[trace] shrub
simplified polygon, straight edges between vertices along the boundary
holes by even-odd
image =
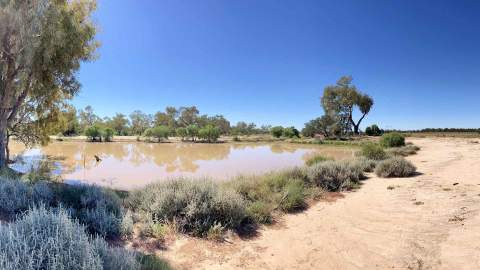
[[[85,135],[86,135],[88,140],[93,142],[94,141],[101,141],[102,139],[102,132],[101,128],[95,125],[88,127],[85,131]]]
[[[177,136],[181,137],[182,141],[183,140],[188,137],[188,133],[186,128],[182,127],[178,128],[177,127],[176,132]]]
[[[2,179],[0,182],[0,210],[4,215],[12,216],[26,210],[30,207],[40,204],[51,205],[53,198],[53,193],[50,187],[45,182],[38,182],[32,185],[26,183],[19,180]]]
[[[189,138],[193,141],[198,137],[199,131],[199,127],[196,125],[190,125],[186,127],[187,133]]]
[[[247,214],[254,222],[262,224],[269,224],[273,222],[272,211],[275,209],[272,205],[262,201],[257,201],[250,203],[250,204],[247,208]]]
[[[405,177],[412,176],[416,171],[416,167],[410,162],[400,157],[394,157],[383,161],[378,164],[375,170],[376,175],[380,177]]]
[[[8,225],[0,225],[0,268],[8,270],[21,269],[27,270],[44,269],[139,269],[136,254],[118,248],[113,250],[101,239],[92,240],[85,232],[83,226],[79,225],[76,221],[71,219],[65,210],[61,209],[50,211],[41,206],[29,211],[15,222]]]
[[[351,166],[358,167],[359,170],[363,172],[373,172],[377,164],[378,163],[374,160],[363,157],[358,157],[354,159],[346,162],[349,162]]]
[[[363,145],[360,152],[360,155],[366,158],[374,160],[382,160],[387,158],[387,154],[384,150],[383,147],[377,144],[373,143],[369,143],[364,145]]]
[[[420,149],[418,146],[412,145],[407,145],[405,146],[392,148],[388,150],[388,153],[394,156],[407,156],[416,154]]]
[[[288,182],[283,188],[284,192],[282,199],[279,206],[284,212],[289,212],[304,208],[306,204],[305,201],[306,197],[304,185],[303,181],[298,179],[293,179]]]
[[[122,236],[131,231],[124,226],[128,225],[128,217],[124,215],[124,211],[119,197],[113,191],[103,188],[91,185],[77,185],[73,186],[64,185],[57,187],[56,194],[60,203],[72,210],[72,215],[77,218],[83,224],[85,224],[89,232],[93,234],[99,234],[108,238],[112,238]]]
[[[156,256],[154,255],[140,255],[139,260],[139,261],[141,265],[140,269],[143,270],[168,270],[173,269],[169,266],[170,265]]]
[[[383,134],[380,140],[380,144],[385,147],[398,147],[405,146],[405,137],[401,134],[396,132],[392,132],[392,133]]]
[[[283,130],[283,135],[286,137],[290,138],[297,137],[297,138],[300,137],[300,132],[294,127],[288,127]]]
[[[175,221],[177,225],[182,232],[189,232],[199,236],[205,236],[209,229],[216,223],[220,223],[227,229],[233,229],[237,228],[246,216],[245,202],[239,194],[232,190],[222,188],[210,181],[198,181],[182,179],[167,182],[151,184],[142,189],[132,192],[129,200],[129,204],[134,210],[144,212],[150,215],[157,222],[165,223]]]
[[[144,132],[144,136],[150,138],[148,139],[153,138],[157,139],[158,142],[162,141],[164,139],[168,139],[168,137],[171,132],[169,128],[165,126],[158,126],[153,128],[149,128]]]
[[[114,130],[110,128],[106,128],[103,132],[104,141],[109,142],[110,142],[114,139],[113,138],[115,132]]]
[[[216,142],[220,136],[221,131],[220,130],[218,127],[210,126],[212,125],[207,125],[206,127],[202,128],[198,131],[198,137],[203,140],[209,142]]]
[[[330,160],[332,160],[332,158],[327,157],[320,155],[316,155],[306,160],[305,164],[308,166],[311,166],[318,163]]]
[[[381,136],[384,132],[384,131],[380,129],[377,125],[373,124],[373,125],[366,128],[365,131],[366,135],[371,136]]]
[[[319,163],[309,168],[309,178],[313,183],[322,188],[328,191],[340,191],[344,189],[349,188],[353,185],[359,182],[360,179],[363,178],[363,173],[359,167],[353,165],[348,162],[343,162],[328,161]]]
[[[270,131],[273,137],[278,138],[279,138],[283,135],[284,131],[284,128],[280,126],[275,126],[270,129]]]

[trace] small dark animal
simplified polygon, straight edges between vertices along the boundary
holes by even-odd
[[[96,160],[96,162],[99,162],[103,160],[96,155],[94,155],[94,156]]]
[[[459,184],[458,182],[457,182],[452,184],[455,186]]]

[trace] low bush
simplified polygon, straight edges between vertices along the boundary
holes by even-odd
[[[103,137],[105,142],[111,142],[113,139],[115,131],[111,128],[106,128],[103,132]]]
[[[29,208],[39,204],[50,205],[53,200],[53,193],[50,187],[45,182],[38,182],[32,185],[26,183],[20,180],[6,179],[0,179],[0,211],[5,215],[11,217],[28,209]]]
[[[280,138],[283,134],[284,132],[284,128],[280,126],[275,126],[270,129],[271,135],[276,138]]]
[[[0,269],[12,270],[17,269],[31,270],[38,269],[132,269],[141,269],[136,254],[118,248],[111,248],[101,239],[93,239],[86,234],[83,227],[74,220],[70,219],[69,214],[63,209],[48,210],[42,206],[37,208],[33,208],[15,222],[7,225],[0,225]]]
[[[293,179],[287,182],[283,188],[283,196],[280,202],[279,206],[284,212],[289,212],[305,208],[306,202],[305,204],[306,197],[304,185],[304,181],[297,179]]]
[[[393,133],[387,133],[381,136],[380,143],[383,147],[398,147],[405,146],[405,138],[402,134],[395,132],[391,132]]]
[[[311,166],[318,163],[330,160],[334,160],[331,158],[320,155],[315,155],[315,156],[308,158],[305,163],[307,166]]]
[[[283,128],[283,136],[287,137],[288,138],[292,138],[296,137],[299,138],[300,136],[300,132],[294,127]]]
[[[309,168],[309,173],[308,171],[309,178],[314,184],[328,191],[339,191],[350,188],[358,183],[360,179],[364,178],[363,172],[359,166],[356,166],[349,162],[343,162],[328,161],[319,163]]]
[[[186,179],[179,179],[160,183],[151,184],[139,190],[132,192],[128,201],[129,206],[135,211],[144,212],[151,216],[154,221],[164,223],[175,222],[180,231],[190,233],[197,236],[205,236],[209,229],[217,223],[219,223],[227,229],[236,229],[246,216],[246,209],[245,202],[239,194],[232,190],[223,188],[216,184],[210,181],[197,181]]]
[[[377,125],[373,124],[373,125],[366,128],[365,131],[366,135],[371,136],[381,136],[384,132],[384,131],[380,129]]]
[[[263,201],[256,201],[251,203],[250,203],[248,207],[247,208],[247,214],[255,223],[264,224],[271,224],[273,221],[272,213],[275,207],[270,204]]]
[[[416,171],[416,167],[412,163],[401,157],[394,157],[383,161],[379,162],[375,170],[376,175],[380,177],[408,177],[413,175]]]
[[[372,143],[368,143],[364,145],[363,145],[359,153],[361,157],[362,156],[368,159],[375,160],[382,160],[388,158],[387,154],[383,148],[383,147],[378,144]]]
[[[349,161],[346,162],[349,162],[351,166],[356,167],[361,171],[364,172],[373,172],[376,167],[377,163],[377,161],[370,159],[369,159],[365,157],[361,156]]]
[[[403,157],[416,154],[420,149],[418,146],[412,145],[408,145],[401,147],[397,147],[388,149],[388,153],[394,156],[403,156]]]
[[[157,141],[158,142],[162,141],[164,139],[168,139],[169,136],[171,132],[169,128],[166,126],[156,126],[158,127],[149,128],[144,132],[144,136],[150,139],[151,141],[151,138],[155,138]]]

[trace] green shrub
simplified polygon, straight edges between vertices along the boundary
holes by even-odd
[[[158,127],[149,128],[144,132],[144,136],[150,139],[150,138],[154,138],[157,139],[158,142],[162,141],[164,139],[168,139],[169,136],[171,132],[169,128],[165,126],[156,126]]]
[[[186,127],[187,133],[189,138],[193,141],[198,137],[199,133],[199,127],[196,125],[190,125]]]
[[[173,269],[169,266],[169,264],[154,255],[140,255],[139,261],[141,265],[140,270],[169,270]]]
[[[50,205],[53,200],[53,193],[49,186],[48,186],[43,182],[38,182],[32,185],[25,183],[20,180],[0,179],[0,212],[4,215],[12,217],[16,214],[20,213],[39,204]]]
[[[114,130],[110,128],[106,128],[103,132],[104,141],[109,142],[110,142],[114,139],[113,138],[115,132]]]
[[[283,189],[284,190],[282,199],[279,206],[281,210],[286,211],[284,212],[289,212],[297,210],[302,209],[306,206],[306,201],[305,203],[306,197],[305,190],[303,181],[298,179],[293,179],[286,184]]]
[[[188,136],[188,132],[186,128],[182,127],[178,128],[177,127],[176,132],[177,136],[181,137],[182,140],[185,140]]]
[[[10,270],[19,269],[29,270],[44,269],[104,269],[108,270],[121,269],[139,269],[140,265],[137,261],[137,254],[118,248],[112,249],[101,239],[93,239],[86,234],[83,227],[69,217],[66,211],[61,209],[50,211],[43,207],[39,207],[29,211],[15,222],[7,225],[0,225],[0,269]]]
[[[273,137],[278,138],[279,138],[283,135],[284,131],[284,128],[280,126],[275,126],[270,129],[270,131]]]
[[[328,191],[340,191],[349,188],[358,183],[360,179],[364,177],[361,169],[357,166],[352,165],[351,163],[347,162],[325,161],[327,162],[318,163],[313,166],[309,168],[309,179],[316,185]]]
[[[401,157],[394,157],[380,162],[377,166],[375,170],[376,175],[380,177],[408,177],[413,175],[416,171],[416,167],[412,163]]]
[[[202,128],[198,131],[198,137],[203,140],[209,142],[216,142],[220,136],[221,131],[220,130],[218,127],[210,126],[212,125],[207,125],[206,127]]]
[[[395,132],[391,132],[393,133],[387,133],[381,136],[380,143],[383,147],[398,147],[405,146],[405,138],[402,134]]]
[[[205,236],[209,229],[217,223],[221,223],[226,229],[236,229],[246,216],[245,202],[239,194],[232,190],[222,188],[210,181],[180,179],[176,180],[148,185],[144,188],[133,192],[129,199],[129,205],[133,210],[147,213],[157,222],[165,223],[174,221],[180,231],[192,233],[197,236]]]
[[[85,131],[85,135],[89,141],[101,141],[102,139],[102,132],[101,128],[95,125],[88,127]]]
[[[289,127],[284,129],[283,130],[283,136],[288,137],[286,138],[291,138],[295,137],[299,138],[300,136],[300,132],[294,127]]]
[[[308,166],[311,166],[318,163],[330,160],[334,160],[332,158],[323,156],[321,155],[316,155],[306,160],[305,164]]]
[[[381,136],[384,132],[384,131],[380,129],[377,125],[373,124],[373,125],[366,128],[365,131],[366,135],[371,136]]]
[[[373,160],[382,160],[387,158],[387,154],[383,148],[383,147],[377,144],[373,143],[369,143],[364,145],[363,145],[360,152],[360,155],[366,158]]]
[[[262,224],[271,224],[273,220],[272,213],[274,209],[272,205],[267,203],[263,201],[253,201],[247,208],[247,214],[254,222]]]

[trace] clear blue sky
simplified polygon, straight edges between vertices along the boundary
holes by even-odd
[[[82,65],[79,78],[84,88],[74,102],[77,107],[92,105],[97,113],[108,117],[116,112],[129,113],[137,108],[151,114],[168,106],[196,105],[202,113],[225,115],[233,124],[241,120],[264,124],[294,125],[301,128],[305,122],[323,114],[319,99],[325,86],[334,83],[342,75],[352,75],[358,88],[374,97],[376,104],[364,124],[377,123],[384,128],[414,129],[428,127],[480,127],[480,1],[435,1],[397,0],[387,1],[255,0],[232,1],[228,0],[141,0],[99,0],[95,18],[100,28],[98,38],[102,44],[97,61]]]

